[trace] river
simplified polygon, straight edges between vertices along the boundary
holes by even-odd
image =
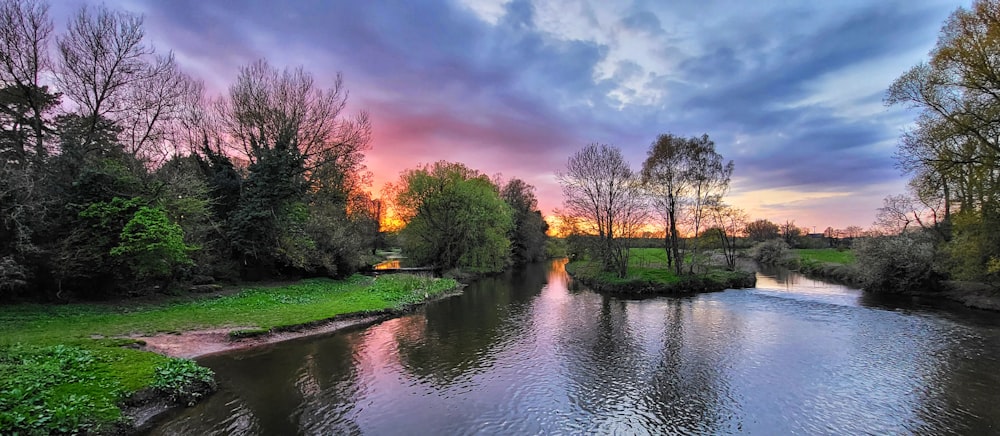
[[[474,282],[462,295],[429,304],[416,313],[363,328],[198,359],[216,371],[221,390],[196,406],[179,411],[152,430],[152,434],[391,434],[424,435],[459,434],[873,434],[984,434],[1000,432],[1000,322],[997,314],[880,299],[846,287],[813,281],[788,272],[759,273],[757,287],[681,298],[617,299],[570,286],[561,260]]]

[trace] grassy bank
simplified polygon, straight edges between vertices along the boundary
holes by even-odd
[[[829,280],[848,285],[859,286],[860,280],[855,266],[856,262],[853,252],[846,250],[829,249],[798,249],[792,250],[793,256],[788,260],[787,267],[798,271],[808,276],[819,279]]]
[[[456,287],[454,280],[424,278],[405,275],[391,275],[378,278],[356,276],[344,281],[314,279],[280,287],[247,289],[232,295],[188,301],[175,301],[137,306],[128,304],[19,305],[0,308],[0,328],[4,333],[0,338],[0,434],[22,433],[37,434],[109,431],[123,420],[121,406],[133,393],[154,388],[182,402],[195,401],[198,392],[189,392],[187,387],[210,378],[210,373],[187,360],[173,359],[127,347],[137,341],[121,337],[214,328],[232,328],[247,332],[260,332],[306,324],[345,314],[402,308]]]
[[[794,252],[800,260],[807,262],[817,262],[838,264],[843,265],[847,265],[855,263],[855,257],[852,251],[828,248],[826,249],[795,249]]]
[[[636,295],[685,294],[717,291],[733,288],[752,287],[755,282],[755,276],[751,273],[736,271],[730,271],[720,268],[710,269],[707,273],[677,276],[668,266],[665,250],[658,248],[632,248],[629,252],[630,259],[626,277],[622,278],[611,272],[602,271],[598,262],[587,260],[576,260],[567,265],[567,272],[580,282],[598,291],[617,294]]]

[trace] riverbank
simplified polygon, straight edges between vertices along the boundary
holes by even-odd
[[[794,256],[787,259],[783,266],[813,279],[823,280],[858,288],[864,288],[853,254],[849,251],[830,249],[793,249]],[[901,294],[912,297],[945,299],[960,303],[969,308],[1000,312],[1000,289],[984,283],[955,281],[942,281],[936,289],[910,290]]]
[[[192,400],[179,394],[199,380],[201,367],[178,365],[173,357],[193,357],[212,352],[262,345],[307,335],[324,333],[401,314],[430,299],[452,294],[460,287],[454,280],[399,275],[374,278],[358,276],[342,281],[315,279],[278,287],[246,289],[231,295],[144,305],[75,304],[58,306],[20,305],[0,308],[0,327],[5,331],[0,346],[0,433],[99,433],[135,431],[148,416],[149,405],[162,409],[163,397],[173,397],[172,406]]]

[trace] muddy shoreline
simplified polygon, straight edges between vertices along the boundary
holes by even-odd
[[[443,292],[421,302],[394,309],[340,315],[325,319],[292,326],[272,329],[249,335],[243,334],[233,336],[232,332],[243,332],[256,327],[229,327],[160,334],[149,336],[130,336],[140,344],[140,349],[172,357],[192,359],[212,354],[255,348],[306,337],[330,334],[346,329],[371,325],[411,313],[428,303],[448,298],[462,294],[465,285],[459,284],[455,289]],[[124,401],[123,413],[126,423],[111,430],[109,434],[140,434],[148,431],[161,419],[174,410],[188,405],[178,403],[151,389],[146,389],[135,393]]]

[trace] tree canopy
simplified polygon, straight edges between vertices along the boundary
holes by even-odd
[[[396,186],[395,211],[406,224],[401,233],[406,254],[418,263],[434,265],[443,270],[458,268],[484,272],[500,271],[505,268],[509,260],[511,244],[507,234],[514,229],[513,210],[500,196],[499,190],[488,177],[459,163],[441,161],[403,172]]]
[[[917,222],[921,227],[934,230],[952,267],[945,267],[963,279],[1000,278],[1000,269],[994,270],[989,265],[1000,263],[1000,196],[1000,107],[1000,65],[995,61],[1000,45],[1000,0],[976,0],[969,9],[959,8],[946,20],[928,61],[919,63],[895,80],[887,92],[886,103],[920,109],[915,126],[903,133],[897,154],[900,167],[911,175],[912,199],[888,198],[880,216],[882,227],[908,229],[911,222]],[[956,221],[952,215],[956,212],[964,216]]]

